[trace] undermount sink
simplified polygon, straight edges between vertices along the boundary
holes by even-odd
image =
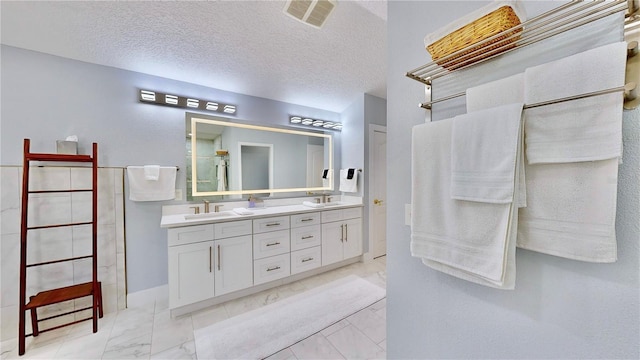
[[[344,203],[339,201],[321,203],[317,203],[309,201],[305,201],[304,200],[303,205],[314,208],[320,208],[331,207],[335,206],[344,205]]]
[[[235,214],[234,213],[230,211],[223,211],[219,212],[202,213],[198,214],[190,214],[184,215],[185,220],[202,219],[212,219],[231,216]]]

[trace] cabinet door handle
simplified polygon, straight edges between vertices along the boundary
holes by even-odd
[[[274,223],[269,223],[264,226],[270,227],[271,226],[277,226],[281,225],[280,222],[276,222]]]
[[[343,225],[345,226],[345,241],[348,241],[348,224]]]
[[[304,236],[300,239],[304,240],[313,238],[315,236],[309,235],[311,236]]]
[[[341,242],[344,242],[344,225],[345,224],[341,225]]]
[[[212,246],[210,246],[209,257],[209,271],[211,274],[212,270]]]
[[[308,218],[306,219],[301,219],[301,222],[313,221],[313,218]]]
[[[219,245],[217,246],[218,252],[217,257],[218,265],[217,263],[218,269],[219,272],[221,269],[221,246]]]
[[[309,257],[311,258],[304,259],[301,261],[302,263],[314,260],[314,259],[313,257]]]
[[[280,245],[280,242],[276,242],[274,243],[266,244],[267,247],[271,246]]]
[[[276,270],[280,269],[280,266],[275,266],[277,267],[269,268],[266,270],[267,272]]]

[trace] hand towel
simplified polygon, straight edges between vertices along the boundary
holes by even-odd
[[[525,110],[526,121],[525,126],[526,155],[529,164],[570,162],[602,160],[621,157],[622,144],[622,124],[623,96],[619,93],[608,94],[533,108]],[[618,42],[577,54],[558,60],[527,69],[525,73],[525,103],[530,104],[617,87],[624,85],[627,47],[625,42]]]
[[[452,125],[451,156],[451,195],[453,199],[493,203],[511,203],[513,200],[516,165],[519,156],[518,143],[521,139],[522,103],[515,103],[473,112],[455,117]]]
[[[524,102],[524,72],[511,76],[466,89],[466,95],[467,113],[471,113],[477,111],[508,104]],[[519,171],[518,192],[518,207],[526,207],[526,183],[524,153],[524,146],[522,151],[518,152],[520,157],[518,171]],[[521,130],[524,134],[524,126],[521,126]]]
[[[152,201],[171,200],[175,198],[176,167],[159,167],[159,173],[158,180],[149,180],[145,179],[145,166],[127,166],[127,173],[129,184],[129,199],[133,201]]]
[[[325,179],[324,175],[324,171],[323,173],[322,186],[326,188],[327,187],[332,187],[331,182],[333,178],[333,170],[331,169],[325,169],[327,175]]]
[[[157,181],[159,177],[160,171],[160,166],[158,165],[145,165],[144,168],[144,174],[145,180]]]
[[[250,215],[254,214],[254,212],[245,208],[234,208],[233,211],[234,212],[239,215]]]
[[[227,167],[225,159],[221,159],[218,165],[217,170],[217,191],[226,191],[227,189]]]
[[[488,286],[504,289],[513,289],[515,285],[515,244],[514,231],[517,219],[517,207],[512,203],[500,204],[453,200],[450,193],[451,171],[451,140],[453,120],[449,119],[415,126],[412,133],[412,192],[411,255],[422,259],[426,265],[454,276]]]
[[[348,179],[349,169],[340,169],[340,185],[339,190],[343,192],[358,192],[357,183],[358,175],[354,168],[352,179]]]

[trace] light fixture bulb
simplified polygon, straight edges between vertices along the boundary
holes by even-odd
[[[168,104],[177,105],[178,103],[178,97],[174,95],[165,95],[165,102]]]
[[[147,101],[155,101],[156,97],[154,92],[153,91],[141,90],[140,92],[141,98],[142,100]]]
[[[215,111],[218,109],[218,103],[212,102],[207,102],[206,105],[206,110]]]
[[[302,124],[305,125],[310,125],[312,124],[314,120],[309,118],[306,118],[302,120]]]
[[[312,125],[316,127],[322,126],[324,123],[324,121],[320,120],[314,120]]]
[[[297,116],[293,116],[295,117],[291,117],[290,120],[291,123],[300,123],[302,122],[302,118]]]
[[[188,107],[197,108],[199,107],[199,100],[195,99],[188,98],[187,101],[187,105]]]
[[[235,113],[236,109],[236,107],[232,105],[225,105],[224,108],[224,112],[227,113]]]

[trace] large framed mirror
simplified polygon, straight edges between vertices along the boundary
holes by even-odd
[[[241,198],[245,194],[268,194],[268,196],[288,196],[301,195],[314,191],[333,191],[333,148],[332,135],[323,132],[305,131],[294,129],[263,126],[241,122],[233,122],[228,119],[188,113],[186,119],[187,201],[197,197],[213,197],[220,200]]]

